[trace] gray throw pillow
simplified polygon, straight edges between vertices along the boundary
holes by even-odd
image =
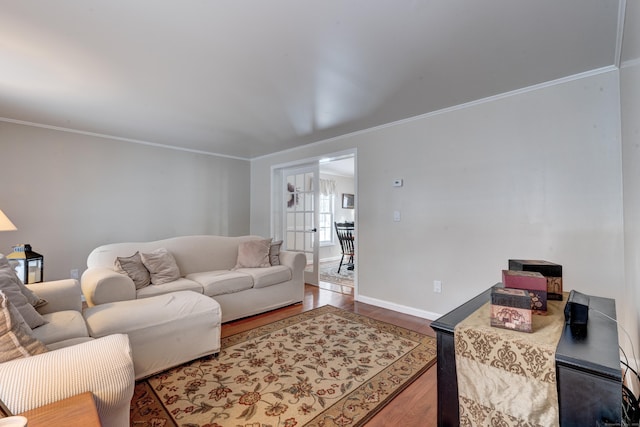
[[[254,240],[243,242],[239,244],[237,261],[235,269],[242,268],[254,268],[267,267],[271,266],[269,257],[269,253],[271,245],[271,238],[267,239]]]
[[[0,268],[7,268],[13,272],[13,276],[15,276],[15,280],[21,292],[25,297],[29,303],[36,308],[47,304],[47,301],[39,297],[33,292],[25,286],[15,273],[14,269],[11,266],[8,259],[2,254],[0,254]]]
[[[30,328],[35,328],[46,323],[45,319],[38,313],[27,297],[24,292],[26,290],[28,294],[33,294],[24,285],[16,275],[4,256],[0,256],[0,290],[3,291],[7,299],[13,304],[24,319]],[[41,301],[36,297],[31,300]]]
[[[151,282],[154,285],[158,285],[174,281],[180,279],[180,272],[174,257],[166,248],[160,248],[150,253],[142,253],[141,256],[143,264],[148,270],[150,274]]]
[[[46,352],[47,350],[46,346],[32,335],[31,331],[24,322],[19,312],[7,298],[4,293],[0,290],[0,363],[19,358],[26,357]]]
[[[139,252],[136,252],[135,254],[129,257],[118,257],[114,264],[117,271],[130,277],[134,282],[136,290],[141,289],[151,284],[151,279],[149,271],[143,264],[141,256]]]
[[[270,263],[273,267],[274,266],[280,265],[280,258],[279,253],[280,255],[281,246],[283,242],[282,240],[277,240],[279,241],[271,242],[269,254]]]

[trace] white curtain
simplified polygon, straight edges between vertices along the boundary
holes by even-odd
[[[324,179],[319,179],[320,189],[321,194],[326,196],[335,194],[336,188],[336,183],[334,180]]]

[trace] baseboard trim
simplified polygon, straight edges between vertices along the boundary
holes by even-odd
[[[429,320],[433,320],[437,319],[443,315],[431,312],[417,309],[408,306],[397,304],[382,300],[365,296],[359,294],[354,297],[356,301],[368,304],[398,312],[422,318]]]

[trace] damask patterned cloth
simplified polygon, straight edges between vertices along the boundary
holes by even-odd
[[[455,327],[455,352],[461,426],[498,426],[502,427],[559,426],[559,412],[555,368],[555,351],[564,326],[564,307],[567,295],[560,301],[548,301],[547,315],[533,315],[533,333],[518,332],[490,326],[490,303],[485,304]]]

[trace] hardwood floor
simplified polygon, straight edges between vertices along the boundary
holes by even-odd
[[[354,301],[352,295],[343,294],[305,284],[305,297],[303,303],[294,305],[252,317],[223,324],[221,334],[225,337],[328,304],[359,314],[435,337],[435,333],[430,327],[430,321],[420,318]],[[437,423],[437,390],[436,369],[434,365],[388,404],[365,425],[369,427],[406,426],[435,427]]]

